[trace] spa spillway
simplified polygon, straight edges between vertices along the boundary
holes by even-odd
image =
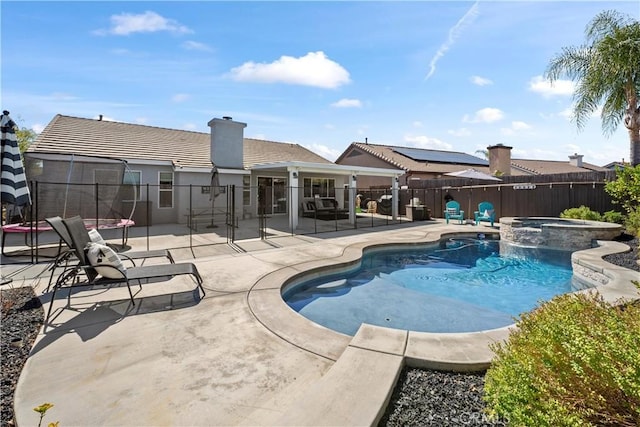
[[[612,240],[621,234],[623,227],[618,224],[586,220],[546,217],[501,217],[500,222],[500,240],[522,246],[532,246],[573,251],[591,248],[594,240]]]

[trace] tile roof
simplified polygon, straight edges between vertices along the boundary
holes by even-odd
[[[321,163],[333,164],[329,160],[297,144],[261,140],[250,138],[244,138],[244,167],[248,169],[258,164],[296,161],[300,162]]]
[[[352,150],[360,150],[370,154],[388,163],[393,166],[410,172],[439,174],[458,171],[471,167],[486,173],[491,173],[488,165],[486,166],[462,163],[465,158],[474,157],[465,153],[442,151],[440,156],[434,156],[432,152],[439,151],[414,148],[412,150],[424,150],[426,157],[445,159],[449,158],[455,161],[447,162],[419,161],[402,154],[404,147],[400,147],[385,145],[359,143],[355,142],[335,161],[339,164],[345,159]],[[582,167],[573,166],[569,161],[536,160],[530,159],[511,159],[511,176],[555,174],[591,171],[604,171],[606,168],[584,162]]]
[[[211,167],[210,154],[210,133],[197,132],[110,121],[81,118],[61,115],[56,115],[27,151],[43,151],[123,158],[127,160],[170,161],[185,167]],[[281,161],[297,161],[323,163],[332,163],[298,144],[282,143],[249,138],[244,138],[244,168],[250,168],[257,163],[271,163]]]
[[[487,173],[491,173],[488,165],[484,166],[478,165],[474,160],[473,164],[465,163],[446,163],[418,161],[403,155],[395,149],[400,147],[384,145],[359,143],[355,142],[335,161],[340,164],[341,160],[346,157],[352,149],[360,150],[377,157],[395,167],[408,171],[422,173],[440,174],[458,171],[472,167],[480,171]],[[450,153],[454,159],[460,159],[470,155],[464,153],[443,151],[443,153]],[[526,173],[513,170],[512,175],[522,175]],[[424,150],[427,151],[437,151],[435,150]]]
[[[594,171],[605,171],[609,169],[602,167],[585,162],[582,162],[582,167],[578,167],[573,165],[568,161],[537,160],[531,159],[512,159],[511,161],[512,169],[519,169],[523,171],[538,175],[570,173]]]

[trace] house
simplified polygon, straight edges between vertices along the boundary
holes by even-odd
[[[603,166],[603,168],[605,168],[609,170],[623,169],[627,167],[631,167],[630,162],[626,162],[623,158],[621,161],[617,161],[611,162]]]
[[[522,176],[581,172],[590,171],[603,171],[607,169],[582,161],[583,156],[576,154],[569,156],[569,162],[540,160],[516,159],[511,158],[511,147],[500,144],[488,147],[488,160],[460,152],[416,148],[354,142],[336,160],[336,164],[358,166],[368,166],[380,168],[396,168],[404,170],[404,174],[399,177],[400,185],[411,187],[411,181],[442,178],[444,174],[473,168],[485,173],[492,174]],[[373,187],[386,184],[375,177],[369,177],[362,185]]]
[[[232,201],[236,219],[251,217],[259,213],[289,215],[290,227],[297,227],[299,205],[305,198],[330,197],[337,199],[342,208],[349,208],[351,222],[354,214],[355,187],[359,176],[371,175],[382,179],[388,187],[397,186],[397,177],[404,171],[393,168],[358,167],[338,165],[297,144],[268,141],[244,137],[245,123],[234,121],[231,117],[215,118],[209,121],[210,133],[197,132],[110,121],[56,115],[26,152],[29,153],[52,153],[112,157],[126,160],[128,168],[122,181],[137,185],[138,206],[150,212],[153,224],[187,222],[194,209],[204,210],[213,204],[231,211],[227,203],[228,197],[211,198],[212,166],[216,166],[220,187],[237,189]]]

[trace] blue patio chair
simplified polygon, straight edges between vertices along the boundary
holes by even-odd
[[[460,224],[463,224],[465,218],[464,215],[464,211],[460,209],[460,204],[456,201],[453,200],[446,203],[445,207],[444,216],[445,214],[446,223],[448,224],[450,219],[454,220],[458,220]]]
[[[495,211],[493,205],[489,202],[481,202],[478,206],[478,210],[474,212],[475,225],[478,225],[481,221],[489,222],[492,227],[494,226],[495,216]]]

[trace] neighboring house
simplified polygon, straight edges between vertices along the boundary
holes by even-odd
[[[212,132],[204,133],[117,122],[56,115],[27,151],[112,157],[126,160],[129,170],[123,181],[139,185],[140,206],[147,205],[154,223],[186,223],[190,207],[201,209],[211,205],[210,197],[212,165],[218,169],[220,186],[236,186],[235,216],[248,217],[258,214],[258,188],[260,188],[264,211],[268,214],[289,214],[291,227],[296,227],[300,200],[316,197],[335,197],[343,207],[354,198],[357,178],[365,173],[383,177],[389,188],[403,171],[391,168],[349,167],[336,165],[300,145],[244,138],[245,123],[233,121],[230,117],[214,118],[208,123]],[[216,206],[226,206],[226,197],[220,195],[215,201]],[[145,191],[146,183],[150,188],[148,195]]]
[[[603,168],[610,170],[622,169],[627,167],[631,167],[629,162],[625,162],[623,158],[621,162],[616,161],[612,162],[611,162],[603,166]]]
[[[399,177],[400,184],[411,187],[411,181],[416,180],[443,178],[445,173],[460,171],[469,168],[473,168],[485,173],[501,175],[538,175],[581,172],[590,171],[605,171],[605,168],[581,161],[583,156],[576,154],[569,157],[569,162],[540,160],[511,159],[511,147],[500,144],[488,147],[489,160],[484,159],[460,152],[436,150],[354,142],[339,157],[335,162],[342,165],[371,166],[379,168],[397,168],[406,171],[403,175]],[[360,185],[373,187],[386,184],[375,177],[369,177],[366,182],[360,181]]]

